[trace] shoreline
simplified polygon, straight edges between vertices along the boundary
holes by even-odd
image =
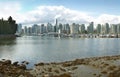
[[[0,35],[0,39],[4,39],[2,40],[7,39],[12,39],[16,38],[16,35],[12,34],[9,34],[5,35]]]
[[[119,77],[120,75],[120,55],[115,55],[117,56],[111,56],[95,57],[88,58],[76,59],[71,61],[59,62],[43,63],[39,63],[35,64],[33,68],[31,69],[27,69],[26,66],[30,63],[26,61],[23,61],[20,65],[18,61],[16,62],[12,62],[11,60],[7,60],[3,59],[0,61],[0,77],[17,77],[15,76],[20,77]]]

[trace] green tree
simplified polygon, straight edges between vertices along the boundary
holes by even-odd
[[[11,15],[8,19],[9,20],[3,20],[3,17],[0,21],[0,33],[1,35],[14,34],[16,33],[17,27],[16,21],[12,19]]]

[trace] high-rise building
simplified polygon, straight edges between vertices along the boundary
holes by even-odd
[[[53,28],[52,24],[48,23],[46,29],[47,27],[46,32],[53,32]]]
[[[101,24],[98,24],[96,28],[97,35],[98,34],[102,33],[101,32]]]
[[[117,24],[117,33],[120,34],[120,24]]]
[[[105,24],[106,34],[110,33],[109,32],[109,24],[107,23]]]
[[[63,33],[63,26],[60,22],[58,29],[58,32],[61,33]]]
[[[81,34],[85,33],[85,24],[81,24],[79,28],[79,30]]]
[[[63,27],[63,33],[68,34],[70,34],[70,28],[69,24],[64,24]]]
[[[22,24],[18,24],[17,28],[17,32],[15,33],[21,34],[22,32]]]
[[[38,30],[40,30],[38,25],[36,24],[35,23],[32,27],[32,32],[33,34],[37,34],[41,31]]]
[[[28,27],[28,34],[31,35],[32,33],[32,27]]]
[[[41,24],[40,28],[40,32],[41,34],[45,33],[45,28],[44,24]]]
[[[58,20],[56,19],[55,23],[56,21],[55,25],[55,29],[56,27],[55,32],[58,32],[59,27],[58,26]]]
[[[91,22],[87,28],[88,33],[92,33],[93,35],[94,31],[94,22]]]
[[[24,34],[27,34],[28,33],[27,26],[25,26],[24,29]]]
[[[74,23],[69,27],[71,27],[70,30],[71,34],[78,34],[79,32],[79,25]]]
[[[109,34],[110,32],[109,24],[108,23],[104,23],[106,24],[102,25],[101,32],[103,34]]]
[[[40,25],[38,25],[37,28],[37,34],[40,34]]]
[[[111,28],[110,33],[112,34],[116,34],[117,32],[117,25],[115,24],[111,24]]]

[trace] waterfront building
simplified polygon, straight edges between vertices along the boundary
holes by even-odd
[[[105,34],[105,27],[106,26],[102,25],[101,32],[101,34]]]
[[[79,32],[82,34],[86,33],[85,32],[85,24],[81,24],[79,27]]]
[[[108,23],[104,23],[106,24],[102,25],[101,32],[103,34],[109,34],[110,32],[109,24]]]
[[[70,28],[69,24],[64,24],[63,27],[63,33],[66,34],[70,34]]]
[[[76,28],[77,34],[80,33],[79,30],[80,25],[78,24],[76,24]]]
[[[117,24],[117,33],[120,34],[120,24]]]
[[[18,24],[17,28],[17,32],[15,33],[21,34],[22,32],[22,24]]]
[[[54,32],[58,32],[56,30],[56,26],[54,26]]]
[[[101,24],[98,24],[96,28],[97,35],[98,34],[102,33],[101,32]]]
[[[28,33],[27,26],[25,26],[24,29],[24,34],[27,34]]]
[[[32,27],[28,27],[27,30],[28,30],[28,34],[31,35],[32,33]]]
[[[110,29],[109,28],[109,24],[107,22],[105,25],[105,30],[106,34],[108,34]]]
[[[55,25],[55,32],[58,32],[59,29],[58,24],[58,20],[56,18]]]
[[[36,24],[35,23],[32,27],[32,33],[35,34],[35,35],[40,33],[40,27]]]
[[[112,34],[116,34],[117,32],[117,25],[115,24],[111,24],[111,29],[110,33]]]
[[[43,34],[44,32],[44,27],[45,29],[44,24],[41,24],[40,29],[40,33]]]
[[[88,25],[87,29],[88,33],[89,33],[93,34],[94,32],[94,22],[92,22]]]
[[[52,24],[48,23],[46,27],[47,28],[46,31],[47,33],[52,32],[53,32],[53,28]]]
[[[78,34],[79,32],[79,25],[74,23],[69,27],[71,27],[70,30],[71,34]]]
[[[58,32],[61,33],[63,33],[63,26],[60,22],[58,29]]]
[[[40,34],[40,25],[38,25],[37,28],[37,34]]]

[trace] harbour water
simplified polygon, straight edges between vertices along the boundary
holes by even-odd
[[[1,40],[0,43],[0,59],[9,59],[13,61],[17,61],[21,62],[22,61],[26,61],[30,62],[29,67],[33,66],[33,64],[40,62],[59,62],[64,61],[73,60],[77,58],[95,57],[99,56],[116,55],[120,54],[120,38],[69,38],[71,37],[67,38],[49,37],[31,36],[25,36],[21,37],[17,37],[16,39],[6,40]]]

